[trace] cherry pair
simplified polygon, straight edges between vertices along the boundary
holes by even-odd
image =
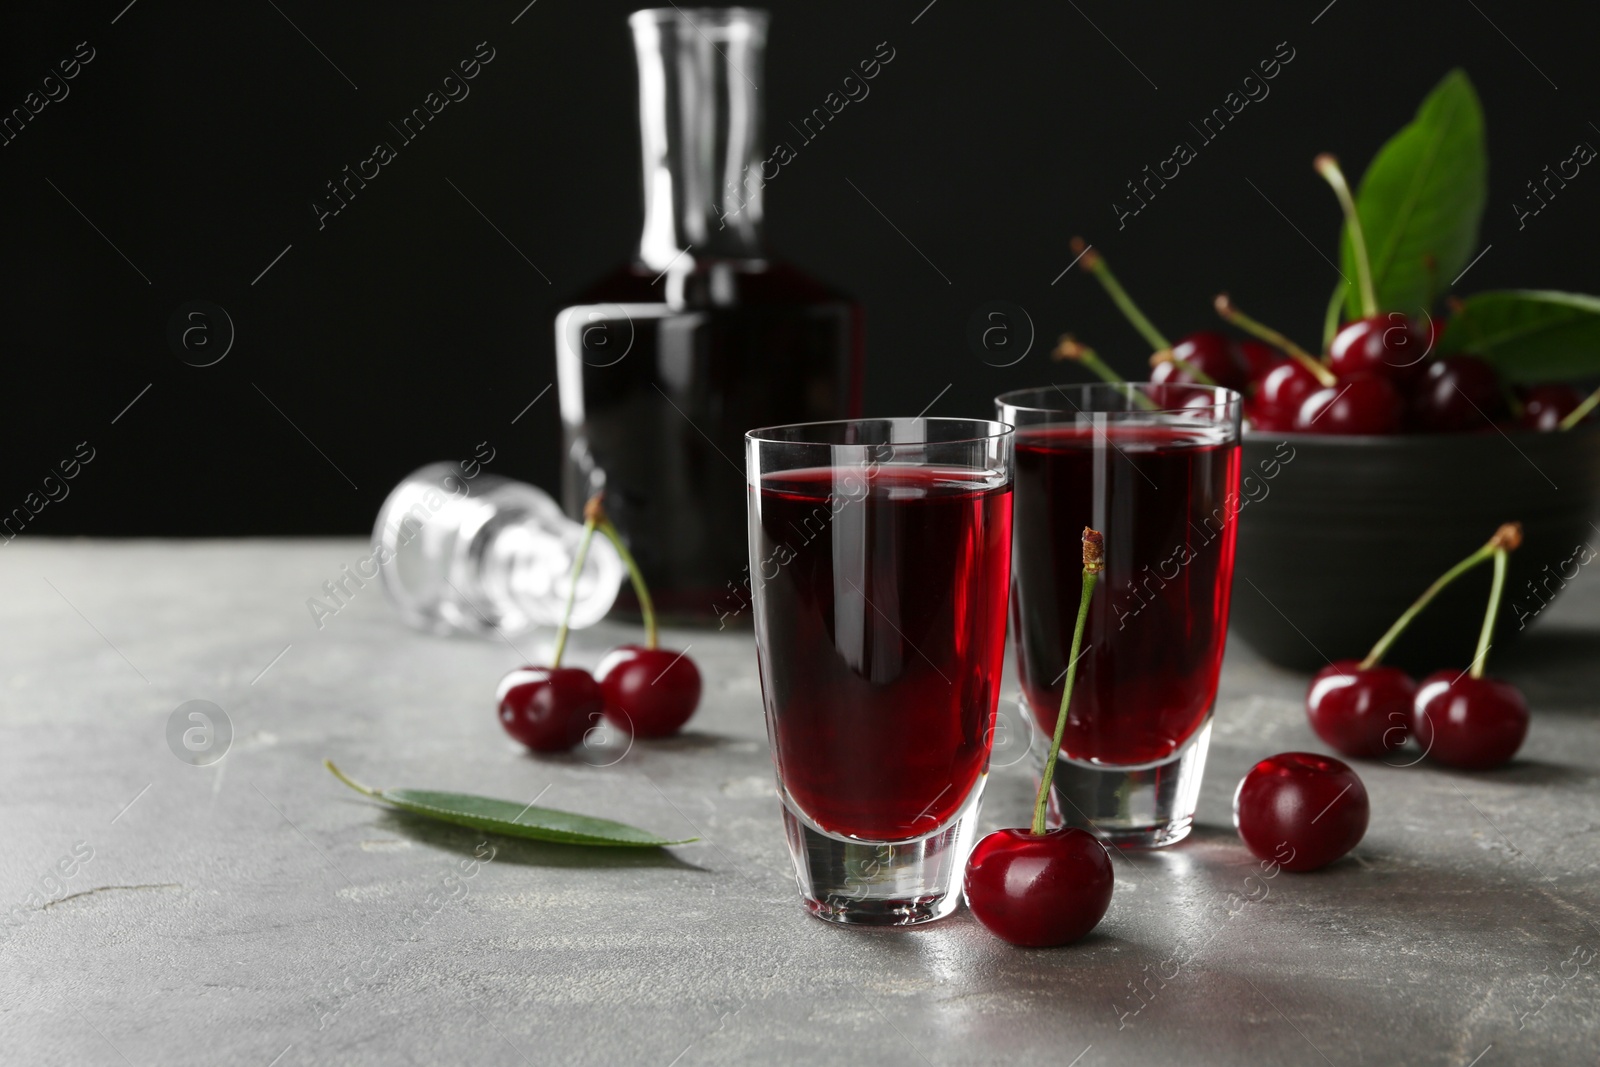
[[[585,507],[585,526],[572,577],[572,585],[549,667],[530,666],[514,669],[501,679],[497,691],[498,718],[509,735],[536,752],[566,751],[581,742],[602,718],[635,737],[665,737],[677,732],[696,710],[703,687],[699,671],[688,655],[659,648],[654,607],[642,574],[596,495]],[[629,644],[610,650],[593,675],[584,669],[560,666],[569,631],[569,619],[577,583],[583,569],[592,537],[597,530],[612,542],[628,571],[644,617],[646,640],[644,646]]]
[[[1311,729],[1325,742],[1344,755],[1375,759],[1395,750],[1413,737],[1428,756],[1452,767],[1483,770],[1509,762],[1525,739],[1530,715],[1521,693],[1509,683],[1484,676],[1488,651],[1503,592],[1508,554],[1521,543],[1521,526],[1513,522],[1500,527],[1486,544],[1439,577],[1380,639],[1363,660],[1338,660],[1314,675],[1305,700]],[[1427,676],[1419,687],[1406,672],[1379,662],[1396,639],[1437,594],[1457,578],[1487,560],[1493,560],[1494,574],[1487,611],[1473,662],[1469,670],[1441,670]]]

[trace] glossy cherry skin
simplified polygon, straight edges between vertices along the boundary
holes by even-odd
[[[1328,349],[1328,366],[1339,377],[1362,373],[1380,374],[1402,388],[1422,375],[1431,345],[1430,327],[1419,325],[1398,312],[1352,321],[1337,332]]]
[[[1234,822],[1248,849],[1260,859],[1278,863],[1283,869],[1301,873],[1323,867],[1346,855],[1363,837],[1369,821],[1369,801],[1364,785],[1352,769],[1333,757],[1292,751],[1262,760],[1242,779],[1234,797]]]
[[[1289,361],[1288,357],[1264,342],[1252,338],[1237,342],[1237,348],[1246,365],[1248,382],[1257,383],[1276,367]]]
[[[1224,334],[1214,331],[1202,331],[1185,336],[1172,347],[1173,362],[1164,361],[1155,365],[1150,376],[1151,383],[1193,384],[1197,380],[1174,361],[1180,360],[1194,366],[1214,380],[1218,386],[1244,392],[1249,375],[1248,365],[1233,340]]]
[[[1422,379],[1413,386],[1409,414],[1411,424],[1421,430],[1432,432],[1460,432],[1487,429],[1505,413],[1505,403],[1497,374],[1489,364],[1472,356],[1452,355],[1432,361]]]
[[[1110,903],[1114,880],[1112,866],[1104,846],[1087,831],[1065,826],[1037,836],[1025,829],[1009,828],[993,832],[980,841],[969,855],[964,880],[965,898],[975,917],[992,933],[1016,946],[1047,947],[1064,945],[1082,938],[1100,922]]]
[[[1287,360],[1272,369],[1258,382],[1250,403],[1251,419],[1257,429],[1277,431],[1293,431],[1295,418],[1305,398],[1321,388],[1316,378],[1298,362]]]
[[[506,732],[532,750],[539,752],[558,752],[570,749],[580,742],[589,728],[599,722],[603,706],[600,688],[588,671],[578,668],[521,667],[502,677],[497,690],[498,716]]]
[[[1400,394],[1387,378],[1374,374],[1356,374],[1339,380],[1335,385],[1320,388],[1306,397],[1295,416],[1294,429],[1300,432],[1349,435],[1380,435],[1397,433],[1402,426],[1404,405]]]
[[[685,654],[664,649],[650,649],[637,645],[624,645],[610,651],[597,667],[596,676],[603,698],[605,717],[621,729],[637,737],[652,738],[666,737],[678,732],[696,710],[702,693],[702,678],[694,662]]]
[[[1441,670],[1425,678],[1414,697],[1412,731],[1427,756],[1447,765],[1464,769],[1489,769],[1509,762],[1521,746],[1529,726],[1529,711],[1520,691],[1507,682],[1492,678],[1474,679],[1459,671]]]
[[[1547,432],[1558,430],[1560,422],[1579,406],[1583,398],[1574,387],[1563,384],[1543,384],[1528,389],[1523,398],[1523,413],[1519,421],[1522,427]]]
[[[1356,758],[1378,758],[1403,746],[1409,734],[1416,683],[1403,670],[1381,665],[1362,669],[1357,660],[1340,660],[1316,673],[1307,691],[1306,704],[1309,724],[1320,739],[1343,755]]]

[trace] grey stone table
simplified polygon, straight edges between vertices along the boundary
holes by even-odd
[[[1600,791],[1600,584],[1585,574],[1499,669],[1525,685],[1536,719],[1518,763],[1494,774],[1363,764],[1373,824],[1355,855],[1319,874],[1265,878],[1230,829],[1230,791],[1252,761],[1277,751],[1318,747],[1299,708],[1304,680],[1230,648],[1198,830],[1184,844],[1156,854],[1118,855],[1112,909],[1091,939],[1060,951],[1017,951],[987,935],[966,913],[912,932],[842,930],[807,917],[797,902],[771,781],[749,634],[683,633],[709,682],[706,703],[686,734],[663,744],[607,745],[556,759],[530,758],[504,737],[490,708],[494,683],[505,668],[544,654],[545,637],[508,644],[434,638],[402,628],[372,583],[318,629],[304,602],[363,554],[357,541],[84,543],[15,541],[0,560],[0,828],[6,910],[0,1000],[0,1061],[9,1064],[647,1064],[1151,1064],[1594,1063],[1600,1048]],[[609,815],[703,841],[651,856],[507,842],[389,812],[342,787],[320,765],[328,755],[368,783],[462,789]],[[222,707],[234,729],[226,758],[196,767],[173,756],[166,731],[174,708],[196,698]],[[1014,732],[1003,738],[984,811],[989,825],[1022,823],[1032,788]],[[589,662],[624,633],[607,625],[577,636],[576,659]]]

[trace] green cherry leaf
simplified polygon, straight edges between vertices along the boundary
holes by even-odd
[[[471,794],[401,788],[373,789],[350,779],[328,759],[323,763],[341,782],[362,794],[416,815],[502,835],[581,846],[646,848],[685,844],[699,839],[665,839],[626,823]]]
[[[1386,142],[1366,169],[1355,199],[1369,251],[1379,309],[1415,315],[1432,308],[1435,297],[1450,285],[1478,251],[1479,229],[1487,198],[1487,157],[1482,109],[1467,73],[1457,68],[1445,76],[1423,101],[1414,119]],[[1356,279],[1354,252],[1346,226],[1341,239],[1343,275]],[[1351,285],[1345,299],[1345,315],[1352,319],[1362,316],[1357,288]]]
[[[1480,293],[1466,299],[1449,322],[1440,342],[1441,353],[1466,352],[1490,362],[1505,379],[1522,385],[1587,378],[1600,374],[1600,298],[1577,293],[1509,290]]]

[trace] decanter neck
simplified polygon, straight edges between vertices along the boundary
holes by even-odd
[[[636,11],[630,17],[638,63],[645,219],[638,256],[650,270],[682,269],[698,260],[760,258],[762,251],[761,105],[758,99],[762,82],[767,13],[749,8],[697,9],[666,8]]]

